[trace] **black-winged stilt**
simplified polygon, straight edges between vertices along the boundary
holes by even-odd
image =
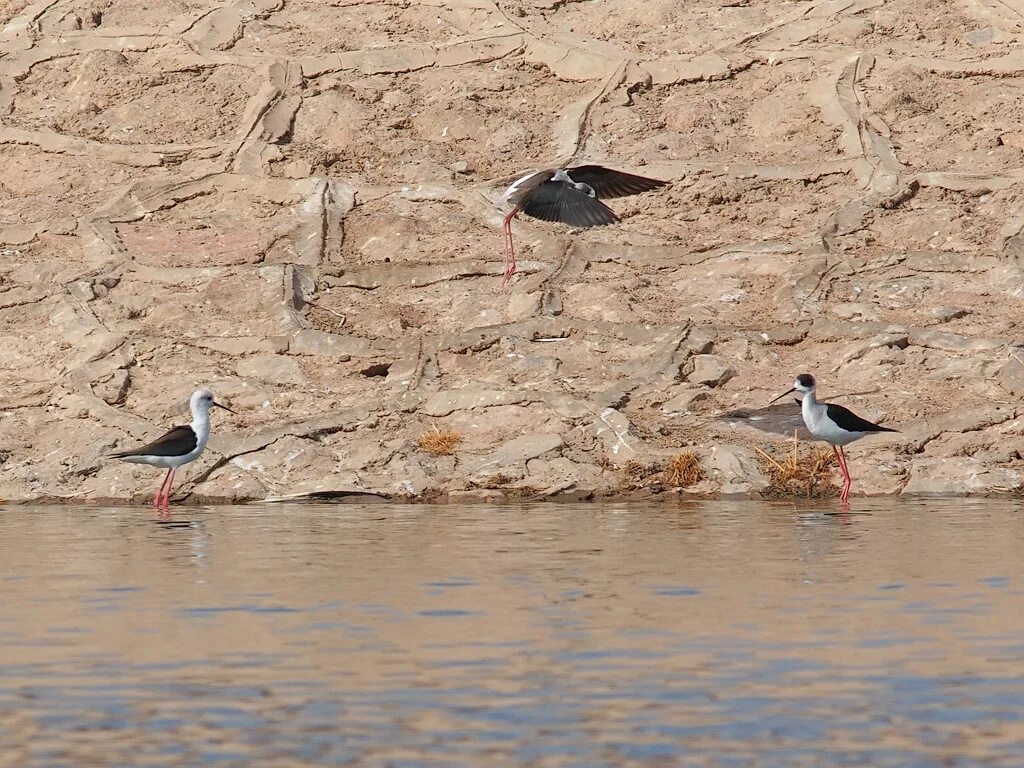
[[[110,454],[110,458],[117,458],[127,462],[143,464],[168,469],[167,473],[153,500],[153,507],[169,507],[169,497],[177,468],[198,458],[206,447],[210,434],[210,409],[215,406],[234,413],[232,409],[215,401],[213,393],[208,389],[199,389],[192,394],[189,403],[193,419],[190,425],[177,426],[152,442],[136,449]]]
[[[505,255],[505,269],[503,283],[507,283],[517,270],[512,241],[511,222],[520,211],[532,217],[547,221],[559,222],[581,228],[605,225],[618,221],[618,216],[598,198],[612,198],[632,195],[651,190],[664,185],[668,182],[618,171],[597,165],[584,165],[567,168],[533,171],[516,180],[503,194],[502,201],[512,205],[512,210],[504,217]]]
[[[770,402],[774,402],[795,391],[802,393],[801,411],[804,423],[809,432],[817,439],[832,445],[844,477],[844,484],[840,497],[841,502],[847,502],[852,482],[843,451],[844,446],[872,433],[897,431],[868,421],[858,416],[843,406],[830,403],[818,402],[816,398],[816,382],[813,376],[807,373],[798,375],[792,388]]]

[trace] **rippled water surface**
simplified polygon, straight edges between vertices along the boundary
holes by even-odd
[[[1024,517],[1017,502],[857,502],[846,516],[817,507],[736,503],[428,507],[375,505],[178,508],[172,523],[157,521],[143,508],[3,507],[0,516],[0,766],[166,765],[551,766],[1021,766],[1024,758]]]

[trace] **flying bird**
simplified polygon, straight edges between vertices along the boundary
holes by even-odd
[[[208,389],[199,389],[192,394],[189,403],[193,419],[190,425],[176,426],[152,442],[141,447],[108,455],[126,462],[142,464],[168,469],[167,473],[153,500],[153,507],[167,509],[176,469],[197,459],[206,447],[210,434],[210,409],[215,406],[235,414],[232,409],[215,401],[213,393]]]
[[[505,267],[503,284],[507,284],[516,271],[516,267],[511,230],[511,222],[521,211],[529,216],[546,221],[558,222],[581,228],[607,225],[619,220],[615,213],[600,200],[633,195],[652,190],[667,184],[668,182],[627,173],[595,165],[583,165],[568,168],[533,171],[516,180],[503,194],[501,200],[513,206],[503,221],[505,244]]]

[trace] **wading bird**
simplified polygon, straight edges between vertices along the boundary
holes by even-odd
[[[898,431],[874,424],[858,416],[843,406],[830,403],[818,402],[816,398],[816,382],[813,376],[807,373],[798,375],[792,388],[770,402],[773,403],[795,391],[803,394],[801,405],[802,418],[806,427],[812,436],[831,445],[835,453],[844,477],[844,484],[840,497],[841,502],[847,502],[852,482],[847,466],[842,447],[872,433]]]
[[[192,394],[189,404],[193,419],[190,425],[177,426],[152,442],[138,448],[112,454],[108,457],[132,463],[144,464],[167,469],[167,473],[153,500],[153,507],[167,509],[176,469],[197,459],[206,447],[210,434],[210,409],[215,406],[234,413],[231,409],[215,401],[213,393],[208,389],[199,389]]]

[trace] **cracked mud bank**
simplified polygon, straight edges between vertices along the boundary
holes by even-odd
[[[1019,2],[880,0],[679,2],[672,0],[376,2],[152,0],[143,7],[125,0],[12,0],[0,14],[0,498],[144,499],[159,481],[157,472],[103,460],[104,453],[154,436],[184,416],[183,403],[195,385],[208,384],[240,414],[215,420],[210,449],[183,474],[178,495],[201,499],[257,499],[307,493],[373,493],[395,498],[582,497],[669,491],[655,470],[686,447],[698,454],[706,476],[686,493],[757,494],[767,483],[756,448],[779,451],[800,421],[794,406],[752,415],[804,370],[816,372],[824,394],[902,432],[859,442],[849,451],[856,493],[1017,493],[1024,484],[1022,434],[1024,191],[1024,6]],[[508,290],[501,287],[501,212],[493,204],[504,182],[532,167],[573,160],[593,161],[673,181],[668,188],[615,202],[621,225],[577,232],[521,217],[514,223],[522,270]],[[431,455],[417,441],[432,430],[461,436],[452,455]]]

